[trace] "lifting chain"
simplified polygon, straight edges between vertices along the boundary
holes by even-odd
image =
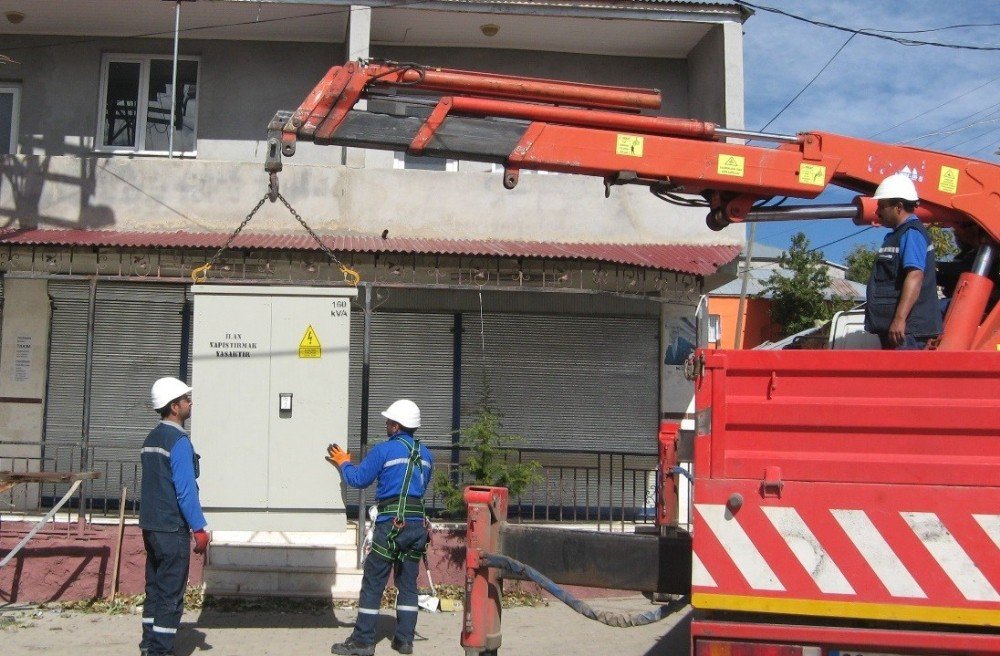
[[[192,270],[191,275],[194,284],[207,281],[208,272],[218,261],[222,254],[227,251],[237,237],[253,218],[267,200],[274,202],[279,199],[288,210],[330,260],[333,264],[337,265],[344,276],[344,281],[353,286],[357,286],[360,282],[360,274],[355,270],[341,263],[333,252],[320,238],[278,190],[276,175],[272,173],[268,191],[256,204],[243,220],[230,235],[222,247],[211,257],[207,263]]]

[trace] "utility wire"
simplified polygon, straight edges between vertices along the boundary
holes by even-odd
[[[868,136],[868,138],[873,138],[895,129],[918,118],[922,117],[955,101],[997,81],[1000,80],[1000,75],[970,90],[953,97],[925,111],[904,120],[892,126],[879,131]]]
[[[809,88],[853,39],[856,35],[852,34],[838,49],[823,66],[803,88],[790,100],[762,127],[757,132],[762,132],[768,127],[793,103]]]
[[[970,128],[989,123],[1000,122],[1000,117],[989,117],[952,130],[933,132],[918,136],[908,140],[907,143],[909,143],[929,137],[938,136],[947,136],[958,133]]]
[[[186,33],[224,28],[273,23],[306,18],[314,18],[349,13],[351,7],[343,7],[338,9],[271,18],[249,20],[230,23],[222,23],[189,27],[180,29],[178,33]],[[106,36],[67,40],[59,42],[9,47],[4,47],[5,52],[33,50],[76,45],[101,42],[109,37]],[[174,35],[174,30],[169,30],[121,36],[116,38],[145,38]],[[407,7],[426,3],[433,0],[404,0],[397,2],[393,2],[386,6],[390,8]]]
[[[986,51],[1000,51],[1000,46],[980,46],[915,40],[891,36],[886,34],[887,30],[860,29],[848,27],[827,22],[808,18],[773,7],[755,4],[741,0],[734,0],[737,4],[751,9],[778,14],[796,20],[819,26],[859,35],[882,39],[909,46],[928,46],[967,50]]]
[[[947,124],[938,127],[937,130],[946,130],[956,126],[958,126],[964,122],[974,118],[977,120],[989,117],[996,113],[998,108],[1000,108],[1000,103],[994,103],[994,104],[959,118]],[[941,140],[939,138],[928,142],[928,145]]]

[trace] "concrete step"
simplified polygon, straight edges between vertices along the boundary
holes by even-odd
[[[363,573],[357,566],[357,553],[354,527],[343,533],[300,533],[257,531],[214,531],[204,574],[207,594],[223,596],[262,596],[355,598],[360,590]]]
[[[354,545],[329,545],[317,546],[295,545],[269,545],[218,543],[213,541],[210,551],[210,565],[214,567],[242,567],[246,569],[265,569],[286,568],[291,569],[302,567],[336,570],[354,568],[357,564],[357,550]]]
[[[357,569],[335,571],[327,568],[307,568],[250,570],[241,568],[217,567],[206,567],[204,574],[206,593],[217,596],[312,597],[339,599],[356,599],[360,590],[363,572]]]

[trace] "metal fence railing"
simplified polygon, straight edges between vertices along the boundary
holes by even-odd
[[[525,448],[507,451],[506,457],[512,462],[538,462],[540,479],[511,500],[508,515],[513,521],[532,522],[593,523],[611,528],[611,523],[650,523],[654,521],[656,453],[572,451],[562,449]],[[66,506],[71,509],[83,508],[94,516],[118,516],[122,487],[128,488],[125,505],[126,516],[136,516],[140,503],[141,470],[136,447],[93,445],[85,451],[77,445],[0,441],[0,471],[28,472],[79,471],[84,470],[101,472],[100,479],[85,482],[80,491]],[[0,495],[0,512],[36,512],[48,510],[69,488],[69,484],[55,483],[20,484]],[[462,485],[470,483],[463,467],[469,456],[468,449],[447,446],[430,446],[435,462],[434,469]],[[441,495],[432,483],[424,499],[432,516],[441,517],[444,507]],[[355,490],[345,490],[344,497],[349,517],[358,517],[359,493]],[[372,499],[370,490],[365,498],[369,504]]]

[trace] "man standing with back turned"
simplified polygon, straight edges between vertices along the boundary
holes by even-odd
[[[420,423],[420,409],[411,400],[403,399],[394,402],[381,414],[385,417],[388,440],[375,446],[357,467],[350,462],[350,455],[335,444],[329,446],[327,460],[338,467],[345,483],[356,488],[366,487],[377,479],[376,498],[379,513],[376,519],[371,552],[365,562],[357,619],[353,633],[345,642],[332,645],[331,653],[344,656],[372,656],[375,652],[375,631],[384,589],[392,570],[398,592],[396,610],[397,624],[391,647],[401,654],[412,654],[418,608],[417,578],[420,561],[426,549],[428,535],[422,498],[430,480],[432,458],[428,449],[413,436]]]
[[[941,315],[938,302],[934,252],[929,235],[921,222],[913,213],[919,201],[912,179],[902,174],[894,174],[886,178],[878,187],[873,197],[878,203],[877,213],[881,223],[892,231],[886,236],[878,253],[867,287],[865,325],[866,331],[877,334],[884,350],[912,350],[924,348],[928,340],[938,336],[941,331]]]
[[[144,656],[162,656],[172,654],[174,638],[181,621],[185,588],[188,577],[192,532],[195,540],[194,553],[204,553],[210,540],[199,499],[196,479],[198,475],[198,459],[184,426],[192,411],[191,387],[178,379],[168,377],[156,380],[151,389],[152,407],[161,415],[161,421],[148,435],[141,450],[142,482],[142,500],[139,520],[146,552],[146,595],[143,609],[141,651]]]

